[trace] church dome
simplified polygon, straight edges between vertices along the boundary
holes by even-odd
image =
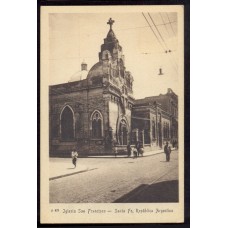
[[[86,79],[88,73],[89,72],[84,70],[82,71],[81,71],[74,73],[71,77],[69,81],[70,82],[78,81]]]
[[[90,78],[103,75],[103,63],[101,62],[99,62],[95,64],[90,70],[87,76],[87,78]]]
[[[71,82],[78,81],[86,79],[88,73],[87,68],[87,64],[83,61],[81,64],[81,71],[79,71],[73,74],[68,82]]]

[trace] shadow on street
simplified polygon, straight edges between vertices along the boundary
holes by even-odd
[[[133,190],[114,201],[114,203],[149,203],[153,202],[155,203],[178,202],[178,180],[173,180],[171,181],[166,181],[153,184],[149,185],[145,184],[143,184],[139,186]]]
[[[54,177],[49,178],[49,181],[61,178],[71,176],[73,175],[82,173],[94,170],[98,169],[99,168],[94,168],[92,169],[88,169],[82,170],[75,172],[62,175]]]

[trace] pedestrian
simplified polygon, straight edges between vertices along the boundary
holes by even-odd
[[[129,158],[131,155],[131,148],[130,141],[127,146],[127,152]]]
[[[169,162],[170,161],[170,157],[171,149],[168,142],[166,142],[166,144],[164,148],[164,152],[166,155],[166,161]]]
[[[76,167],[77,160],[78,158],[78,154],[76,150],[77,149],[74,149],[71,154],[72,158],[72,162],[74,166],[75,169]]]
[[[169,157],[168,155],[169,161],[170,161],[171,148],[171,146],[168,146]]]
[[[137,156],[139,156],[140,144],[139,140],[138,142],[137,140],[135,148],[137,149]]]

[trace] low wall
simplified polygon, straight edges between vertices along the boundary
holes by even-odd
[[[82,156],[82,157],[90,155],[97,155],[108,154],[112,154],[112,150],[107,147],[107,145],[105,145],[104,140],[95,139],[93,140],[86,140],[82,139],[84,140],[78,140],[74,142],[63,142],[59,141],[57,142],[53,142],[51,146],[50,147],[50,157],[71,157],[71,152],[76,148],[77,151],[79,155],[79,157]]]

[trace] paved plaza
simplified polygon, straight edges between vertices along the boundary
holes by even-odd
[[[49,178],[50,196],[50,203],[109,203],[114,202],[118,203],[131,202],[178,202],[178,151],[174,150],[171,154],[171,162],[165,162],[165,154],[160,152],[152,155],[136,158],[132,158],[120,157],[116,158],[112,157],[107,157],[79,158],[78,160],[77,167],[74,169],[70,158],[50,158],[50,174]]]

